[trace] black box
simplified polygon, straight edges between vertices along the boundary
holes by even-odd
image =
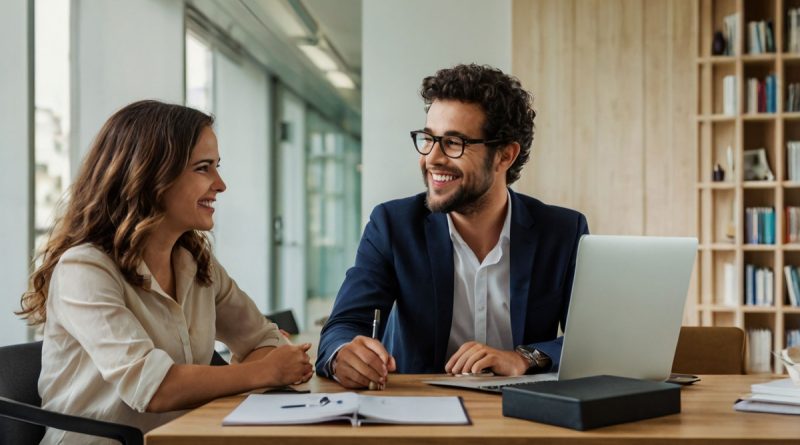
[[[581,430],[594,428],[672,414],[680,412],[680,385],[613,376],[603,375],[562,381],[547,381],[504,387],[502,399],[503,415]]]

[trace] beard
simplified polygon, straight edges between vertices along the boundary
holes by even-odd
[[[483,167],[476,172],[475,181],[471,184],[467,184],[463,182],[451,196],[443,200],[436,202],[432,201],[431,191],[428,181],[427,167],[422,167],[423,180],[427,190],[426,199],[426,207],[432,212],[470,214],[477,212],[484,207],[488,198],[487,193],[493,184],[493,177],[492,172],[493,156],[488,152],[483,162]],[[453,168],[450,172],[457,176],[463,178],[462,171]]]

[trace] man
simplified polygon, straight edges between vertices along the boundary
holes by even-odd
[[[348,271],[328,321],[322,331],[316,368],[320,375],[332,377],[348,388],[364,387],[371,383],[385,385],[388,372],[415,373],[474,373],[487,370],[503,376],[557,368],[562,340],[556,339],[559,322],[565,324],[579,238],[589,232],[584,216],[574,211],[549,205],[510,190],[508,186],[519,178],[522,167],[529,158],[535,117],[531,97],[516,79],[488,66],[460,65],[423,80],[421,94],[428,110],[425,129],[411,132],[427,192],[412,197],[383,203],[374,209],[361,240],[354,266]],[[376,340],[370,337],[375,308],[389,321]]]

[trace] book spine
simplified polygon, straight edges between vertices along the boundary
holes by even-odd
[[[800,272],[797,267],[793,266],[791,268],[792,280],[792,284],[794,288],[796,297],[794,304],[794,306],[800,306]]]
[[[787,291],[788,301],[790,305],[795,306],[795,301],[797,301],[797,297],[795,292],[792,274],[791,271],[792,268],[789,264],[784,267],[784,273]]]
[[[766,79],[766,112],[771,113],[776,112],[776,94],[775,75],[771,73]]]

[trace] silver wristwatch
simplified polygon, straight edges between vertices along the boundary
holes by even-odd
[[[515,352],[519,354],[529,362],[529,369],[541,369],[549,367],[551,363],[551,359],[548,356],[537,349],[526,345],[520,345],[515,348]]]

